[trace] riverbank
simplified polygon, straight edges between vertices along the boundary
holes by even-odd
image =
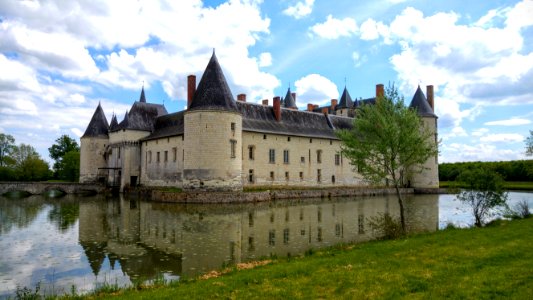
[[[504,188],[508,190],[518,190],[529,191],[533,191],[533,182],[521,182],[505,181],[504,184]],[[455,187],[460,188],[463,186],[457,186],[455,182],[449,181],[440,181],[440,185],[439,183],[440,188],[446,188]]]
[[[194,279],[184,279],[180,282],[140,289],[111,290],[112,294],[94,294],[87,297],[129,299],[136,298],[155,299],[252,298],[272,299],[291,298],[448,298],[508,298],[527,299],[533,294],[533,253],[530,248],[533,231],[533,218],[513,221],[499,221],[485,228],[463,229],[451,229],[390,241],[377,241],[354,245],[339,246],[314,252],[309,250],[305,256],[286,259],[274,259],[261,263],[240,265],[241,270],[235,267]]]

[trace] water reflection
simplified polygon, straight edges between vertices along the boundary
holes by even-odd
[[[283,201],[269,203],[240,205],[187,205],[165,204],[123,199],[116,201],[84,201],[79,204],[79,239],[95,275],[99,274],[103,262],[108,259],[112,267],[118,262],[125,273],[135,281],[152,279],[162,273],[174,275],[193,275],[226,265],[273,255],[283,256],[303,253],[307,250],[345,242],[361,242],[374,238],[368,226],[368,218],[385,212],[398,216],[398,207],[396,198],[380,197],[354,199]],[[406,209],[410,230],[436,230],[438,225],[438,195],[430,195],[406,200]]]

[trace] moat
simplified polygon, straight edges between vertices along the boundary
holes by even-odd
[[[192,276],[228,265],[273,256],[301,255],[307,251],[342,243],[367,241],[374,238],[367,219],[385,212],[398,215],[398,206],[395,197],[372,197],[288,200],[255,204],[193,205],[155,203],[137,199],[69,196],[57,199],[34,196],[24,199],[0,198],[0,298],[13,296],[18,287],[34,287],[39,283],[44,294],[70,293],[73,287],[79,292],[89,291],[104,284],[116,284],[123,286],[160,279],[177,280],[182,276]],[[434,231],[451,222],[459,226],[467,226],[473,223],[469,209],[454,199],[454,195],[410,195],[406,201],[406,206],[409,228],[414,231]],[[527,200],[533,207],[533,192],[513,192],[509,194],[511,208],[517,201]]]

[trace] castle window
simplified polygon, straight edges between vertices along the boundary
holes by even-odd
[[[253,169],[249,169],[248,180],[249,183],[253,183],[254,181],[254,171]]]
[[[273,181],[275,178],[274,173],[272,170],[270,173],[270,179]]]
[[[152,152],[150,151],[148,151],[148,163],[152,163]]]
[[[284,230],[284,236],[283,240],[284,244],[288,244],[289,242],[289,229],[287,228],[285,229]]]
[[[289,164],[289,150],[284,150],[284,162],[285,164]]]
[[[322,159],[321,160],[322,154],[322,150],[317,150],[317,163],[321,163]]]
[[[299,172],[299,176],[301,181],[303,181],[304,178],[303,173],[304,172]]]
[[[263,139],[267,140],[265,139],[267,139],[267,135],[265,133],[263,136]]]
[[[332,145],[332,140],[330,140],[330,145]]]
[[[317,242],[322,242],[322,229],[323,228],[319,227],[317,229]]]
[[[270,246],[274,246],[275,244],[275,230],[270,230],[269,233],[269,244]]]
[[[169,143],[169,138],[167,138],[167,143]]]
[[[338,237],[342,236],[341,235],[341,225],[337,223],[336,225],[335,223],[335,235]]]
[[[288,135],[287,141],[291,142],[289,141],[291,141],[291,137],[289,136]]]
[[[231,125],[231,130],[234,131],[235,131],[236,125],[236,123],[232,122]]]
[[[249,252],[253,252],[255,249],[254,242],[254,238],[250,236],[248,239],[248,250]]]
[[[301,163],[305,163],[305,157],[303,156],[301,156]]]
[[[288,181],[289,181],[289,172],[285,172],[285,180]]]
[[[184,135],[182,135],[182,141],[184,141]]]
[[[340,165],[340,156],[339,154],[335,154],[335,165],[338,165],[336,166]]]
[[[173,149],[172,147],[173,155],[173,162],[176,162],[177,160],[177,149],[175,146]]]
[[[231,158],[236,158],[236,149],[237,141],[233,139],[231,139],[230,142],[231,150],[230,148],[231,152]]]
[[[320,184],[321,180],[321,169],[317,169],[317,182],[319,182]]]
[[[311,138],[309,142],[312,143],[312,139]]]
[[[156,156],[156,160],[158,164],[160,161],[160,152],[157,152]]]
[[[255,156],[255,146],[251,145],[249,146],[248,147],[248,152],[249,160],[254,160]]]
[[[121,154],[121,149],[122,148],[118,147],[118,152],[117,156],[120,160]]]
[[[332,175],[332,180],[331,178],[333,185],[335,182],[335,178],[336,180],[335,175]]]
[[[168,151],[164,151],[164,162],[168,162]]]
[[[360,214],[358,217],[358,233],[360,234],[364,234],[365,230],[364,229],[364,215]]]
[[[271,164],[275,163],[275,149],[269,149],[269,163],[273,163]]]

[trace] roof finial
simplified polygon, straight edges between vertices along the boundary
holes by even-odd
[[[143,81],[141,95],[140,94],[139,102],[144,102],[145,104],[146,100],[144,90],[144,79]]]

